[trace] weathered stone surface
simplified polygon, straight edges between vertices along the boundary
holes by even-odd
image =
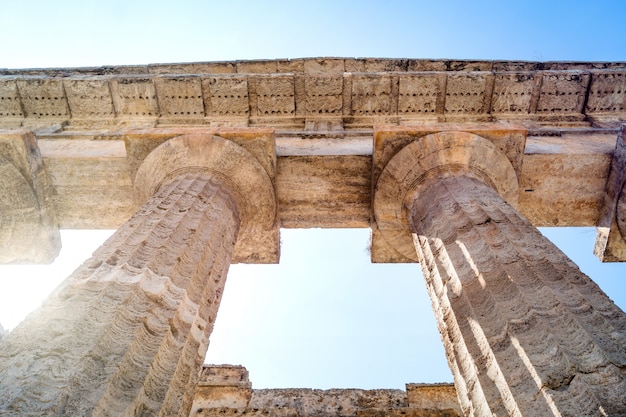
[[[52,188],[50,178],[46,170],[34,135],[29,131],[0,131],[0,196],[0,263],[50,263],[57,256],[61,248],[60,237],[52,195]]]
[[[196,392],[190,417],[227,415],[232,416],[242,415],[249,416],[273,415],[282,416],[306,416],[329,417],[333,416],[354,417],[362,415],[403,415],[431,417],[442,416],[459,416],[458,405],[454,388],[451,384],[407,384],[408,400],[406,392],[400,390],[382,389],[374,390],[352,389],[331,389],[327,390],[307,389],[271,389],[251,390],[246,369],[240,366],[224,365],[212,365],[204,367]]]
[[[275,177],[275,163],[274,140],[270,130],[264,129],[239,130],[235,129],[217,131],[220,136],[212,135],[205,130],[162,129],[162,130],[127,132],[123,135],[134,166],[142,165],[136,171],[134,187],[144,198],[159,187],[159,182],[167,179],[169,175],[182,169],[207,170],[228,181],[237,200],[242,208],[242,226],[237,241],[233,262],[258,263],[277,263],[279,258],[279,228],[275,221],[277,206],[273,181]]]
[[[399,390],[383,390],[337,389],[324,390],[302,389],[262,389],[253,391],[249,407],[262,409],[289,408],[297,410],[299,416],[356,416],[359,410],[371,408],[383,408],[387,409],[401,407],[406,407],[406,392]]]
[[[514,167],[507,155],[491,141],[472,133],[451,130],[433,133],[436,128],[426,130],[402,128],[377,131],[375,136],[374,173],[374,191],[373,206],[376,223],[376,228],[380,231],[380,235],[373,235],[373,239],[382,236],[388,244],[406,258],[417,260],[408,226],[407,205],[415,197],[419,187],[430,179],[450,172],[456,175],[469,175],[480,179],[496,188],[504,198],[512,204],[516,206],[518,195],[518,182]],[[509,139],[515,146],[503,146],[513,150],[512,157],[519,158],[519,152],[514,150],[523,146],[525,136],[513,128],[508,134],[505,130],[498,138]],[[373,256],[385,255],[386,251],[372,251]],[[373,258],[373,262],[386,262],[385,259]],[[385,246],[377,243],[376,246]]]
[[[425,384],[406,384],[408,407],[413,408],[435,410],[453,410],[460,411],[455,388],[453,384]]]
[[[623,394],[626,390],[626,315],[586,276],[562,253],[488,186],[476,179],[464,177],[434,178],[413,201],[408,211],[417,250],[431,297],[464,415],[560,415],[564,416],[619,415],[626,413]]]
[[[164,186],[81,267],[56,290],[43,305],[3,339],[0,348],[0,414],[8,416],[30,416],[53,415],[60,416],[137,414],[167,416],[187,416],[219,304],[239,225],[239,213],[235,199],[222,179],[199,173],[178,176]]]
[[[613,262],[626,259],[626,183],[626,127],[622,126],[616,143],[606,184],[602,207],[597,225],[597,234],[594,252],[598,258],[604,262]]]
[[[279,208],[278,212],[280,224],[284,227],[368,227],[370,223],[370,205],[371,181],[369,177],[371,170],[371,157],[363,156],[336,156],[330,157],[311,156],[277,158],[277,195]]]

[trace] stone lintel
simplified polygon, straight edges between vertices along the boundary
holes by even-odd
[[[35,138],[32,132],[25,130],[15,130],[11,131],[0,131],[0,189],[0,246],[0,264],[15,263],[50,263],[55,259],[61,248],[60,236],[52,200],[52,192],[50,179],[43,164],[43,160]]]
[[[273,129],[222,129],[180,128],[178,129],[153,129],[131,130],[120,133],[126,145],[130,168],[135,187],[142,199],[156,190],[149,190],[145,187],[158,187],[160,181],[165,180],[169,172],[176,172],[181,169],[208,169],[218,173],[227,180],[232,182],[243,215],[241,231],[238,237],[232,263],[278,263],[280,250],[279,225],[275,220],[276,214],[275,188],[276,168],[275,146]],[[224,145],[233,144],[224,147],[218,141],[225,141]],[[189,153],[186,146],[191,146]],[[218,138],[217,142],[210,138]],[[165,151],[163,146],[169,146]]]
[[[405,218],[403,203],[408,193],[415,192],[416,184],[429,175],[437,175],[439,169],[461,170],[470,174],[479,176],[493,187],[513,206],[517,206],[519,180],[521,172],[527,132],[525,128],[507,124],[435,124],[397,127],[393,126],[378,127],[374,133],[373,172],[373,208],[375,220],[372,224],[372,246],[371,258],[373,263],[396,263],[417,261],[411,237]],[[381,180],[383,171],[389,174]]]
[[[626,125],[623,125],[618,135],[605,188],[604,196],[597,226],[597,235],[594,250],[595,255],[603,262],[626,262],[626,154]]]

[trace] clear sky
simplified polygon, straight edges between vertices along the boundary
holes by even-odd
[[[250,59],[296,58],[320,56],[595,61],[626,61],[626,1],[379,1],[207,1],[179,0],[175,2],[141,1],[21,1],[6,1],[0,14],[0,68],[89,66]],[[207,360],[214,363],[239,363],[248,367],[254,387],[402,387],[405,382],[451,381],[418,265],[369,265],[367,229],[342,230],[283,231],[281,266],[235,266],[231,270]],[[65,261],[51,267],[0,267],[0,323],[11,328],[98,245],[107,233],[89,234],[63,232]],[[548,233],[625,310],[626,264],[600,264],[591,254],[594,236],[593,229],[573,229]]]

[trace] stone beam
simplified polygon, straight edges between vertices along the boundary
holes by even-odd
[[[444,122],[509,120],[543,124],[556,123],[563,125],[614,124],[626,118],[626,63],[547,63],[492,61],[451,61],[318,58],[288,61],[257,61],[49,70],[0,70],[0,126],[39,128],[43,126],[106,127],[122,122],[155,126],[159,125],[272,126],[284,129],[327,130],[356,129],[381,124],[404,124],[417,122]]]
[[[594,252],[599,259],[604,262],[626,262],[626,145],[626,124],[618,135],[605,188],[604,198],[598,222],[596,242]]]
[[[58,225],[52,200],[53,190],[35,136],[30,132],[25,130],[17,131],[0,131],[0,196],[0,263],[51,263],[60,251],[61,245]]]

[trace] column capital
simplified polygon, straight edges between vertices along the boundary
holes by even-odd
[[[374,136],[374,188],[373,209],[375,220],[375,227],[372,240],[372,262],[416,262],[417,258],[408,224],[407,203],[413,201],[430,181],[450,176],[464,176],[476,178],[493,188],[511,205],[516,206],[518,197],[518,174],[526,136],[525,131],[514,127],[508,132],[499,125],[495,137],[487,138],[471,131],[455,130],[461,126],[452,126],[452,130],[432,131],[431,127],[425,132],[419,128],[406,128],[378,129]]]
[[[235,262],[274,263],[278,262],[279,244],[278,229],[276,225],[276,211],[277,207],[272,177],[254,155],[234,142],[211,133],[191,133],[174,137],[162,143],[143,160],[137,172],[134,183],[135,192],[140,202],[144,202],[160,188],[181,174],[192,172],[206,172],[221,179],[234,195],[241,217],[240,231],[235,252]]]

